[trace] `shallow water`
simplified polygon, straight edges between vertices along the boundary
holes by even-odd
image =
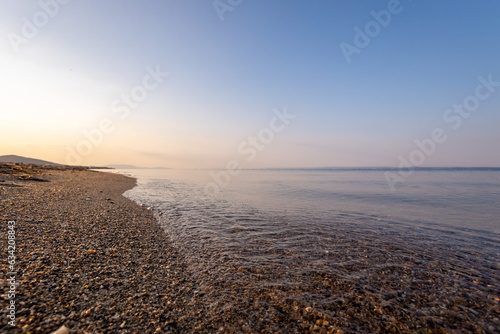
[[[459,170],[417,171],[392,193],[381,170],[246,170],[230,178],[228,183],[217,195],[207,195],[207,185],[214,181],[207,170],[124,170],[138,178],[138,186],[124,194],[139,203],[153,208],[160,223],[175,245],[182,251],[199,283],[200,296],[206,299],[209,316],[222,317],[220,312],[239,314],[245,327],[269,329],[280,314],[294,315],[290,321],[304,323],[311,319],[331,327],[350,322],[344,329],[355,331],[386,330],[394,323],[405,322],[408,330],[428,326],[450,328],[475,323],[485,328],[498,326],[498,298],[500,294],[500,171],[469,171]],[[439,304],[447,312],[446,316],[452,323],[448,324],[436,310]]]

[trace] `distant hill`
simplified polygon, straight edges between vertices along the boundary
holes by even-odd
[[[4,163],[8,162],[15,163],[35,164],[46,165],[61,165],[59,164],[43,160],[37,159],[28,158],[20,156],[14,155],[2,155],[4,156],[0,156],[0,163]]]

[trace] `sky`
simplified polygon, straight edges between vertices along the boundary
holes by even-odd
[[[241,168],[397,166],[500,166],[500,1],[468,1],[392,0],[388,1],[314,0],[215,0],[123,1],[74,0],[4,1],[0,3],[0,155],[15,154],[67,164],[95,165],[128,164],[147,167],[194,168]]]

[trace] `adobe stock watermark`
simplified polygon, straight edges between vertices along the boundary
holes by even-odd
[[[428,157],[432,156],[437,150],[437,146],[448,140],[448,134],[451,130],[456,131],[462,126],[463,122],[471,116],[473,112],[477,111],[483,101],[487,100],[496,91],[496,87],[500,87],[500,82],[494,81],[491,73],[487,78],[480,76],[477,78],[479,82],[474,91],[474,93],[464,98],[463,103],[456,103],[450,108],[443,113],[443,120],[448,129],[442,127],[434,128],[428,137],[421,140],[417,139],[414,142],[416,147],[405,157],[401,155],[398,158],[399,161],[398,172],[387,171],[383,173],[386,181],[392,191],[395,191],[395,186],[399,183],[403,182],[414,173],[414,167],[418,167],[423,165]]]
[[[236,150],[239,155],[247,162],[249,163],[255,160],[260,152],[264,150],[274,141],[277,134],[283,131],[290,125],[292,120],[296,118],[296,115],[288,113],[285,106],[282,111],[275,109],[272,110],[274,116],[269,121],[268,126],[259,130],[256,135],[247,136],[247,139],[239,143]],[[225,169],[217,171],[211,171],[209,175],[213,182],[208,182],[203,189],[205,196],[212,196],[216,195],[223,189],[229,186],[232,177],[241,173],[242,165],[240,158],[227,161]]]
[[[11,326],[16,326],[16,299],[15,299],[17,291],[16,290],[19,285],[16,281],[17,274],[16,261],[16,222],[10,219],[7,223],[7,242],[8,246],[7,253],[8,271],[6,275],[7,286],[5,295],[9,301],[7,309],[8,313],[8,324]]]
[[[224,16],[226,12],[232,12],[234,11],[236,7],[240,6],[243,2],[243,0],[214,0],[212,3],[218,16],[221,21],[224,21],[225,17]]]
[[[8,32],[7,37],[13,49],[16,53],[20,53],[20,46],[28,44],[29,42],[39,34],[40,30],[48,24],[50,20],[57,16],[60,11],[62,5],[68,4],[71,0],[41,0],[37,2],[41,10],[36,11],[30,18],[26,17],[21,18],[22,23],[20,33]]]
[[[373,38],[377,37],[381,33],[382,29],[388,27],[392,20],[393,16],[398,15],[402,12],[404,8],[401,4],[399,0],[389,0],[386,8],[379,11],[371,10],[370,15],[374,18],[364,25],[364,30],[355,25],[354,29],[355,33],[352,44],[341,42],[339,46],[342,53],[347,62],[351,63],[353,54],[360,54],[362,50],[369,46]]]
[[[117,117],[122,120],[128,117],[132,110],[136,109],[149,95],[153,91],[157,89],[163,81],[169,74],[161,70],[158,64],[154,69],[149,66],[146,67],[146,73],[143,78],[141,83],[135,86],[127,93],[123,93],[116,99],[112,102],[110,108],[112,113],[116,114]],[[66,146],[67,153],[65,162],[69,165],[78,165],[82,162],[83,158],[91,154],[94,148],[102,144],[105,135],[114,131],[115,127],[115,122],[110,118],[106,117],[101,119],[96,127],[82,130],[83,139],[78,142],[74,147]]]

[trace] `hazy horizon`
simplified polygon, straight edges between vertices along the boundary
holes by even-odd
[[[367,170],[382,170],[403,169],[407,169],[408,167],[374,166],[323,166],[295,167],[272,167],[250,168],[241,168],[241,170],[337,170],[335,169],[344,170],[354,169]],[[109,167],[117,169],[168,169],[191,170],[224,170],[227,169],[222,167],[218,168],[201,168],[197,167],[187,168],[174,168],[166,166],[144,166],[132,164],[109,163],[104,165],[82,165],[89,167]],[[500,166],[472,166],[424,166],[426,167],[412,166],[408,168],[416,170],[439,169],[500,169]],[[0,155],[0,163],[4,156],[15,156],[21,158],[21,160],[25,158],[29,160],[42,160],[51,163],[57,163],[64,165],[65,163],[54,161],[50,161],[33,157],[28,157],[18,156],[14,154]]]
[[[310,2],[223,1],[115,2],[50,0],[22,1],[0,3],[0,57],[2,105],[0,155],[12,154],[66,164],[103,166],[113,164],[190,169],[330,168],[391,167],[500,167],[499,141],[500,108],[500,3],[492,1],[477,2],[457,1],[452,5],[411,0]]]

